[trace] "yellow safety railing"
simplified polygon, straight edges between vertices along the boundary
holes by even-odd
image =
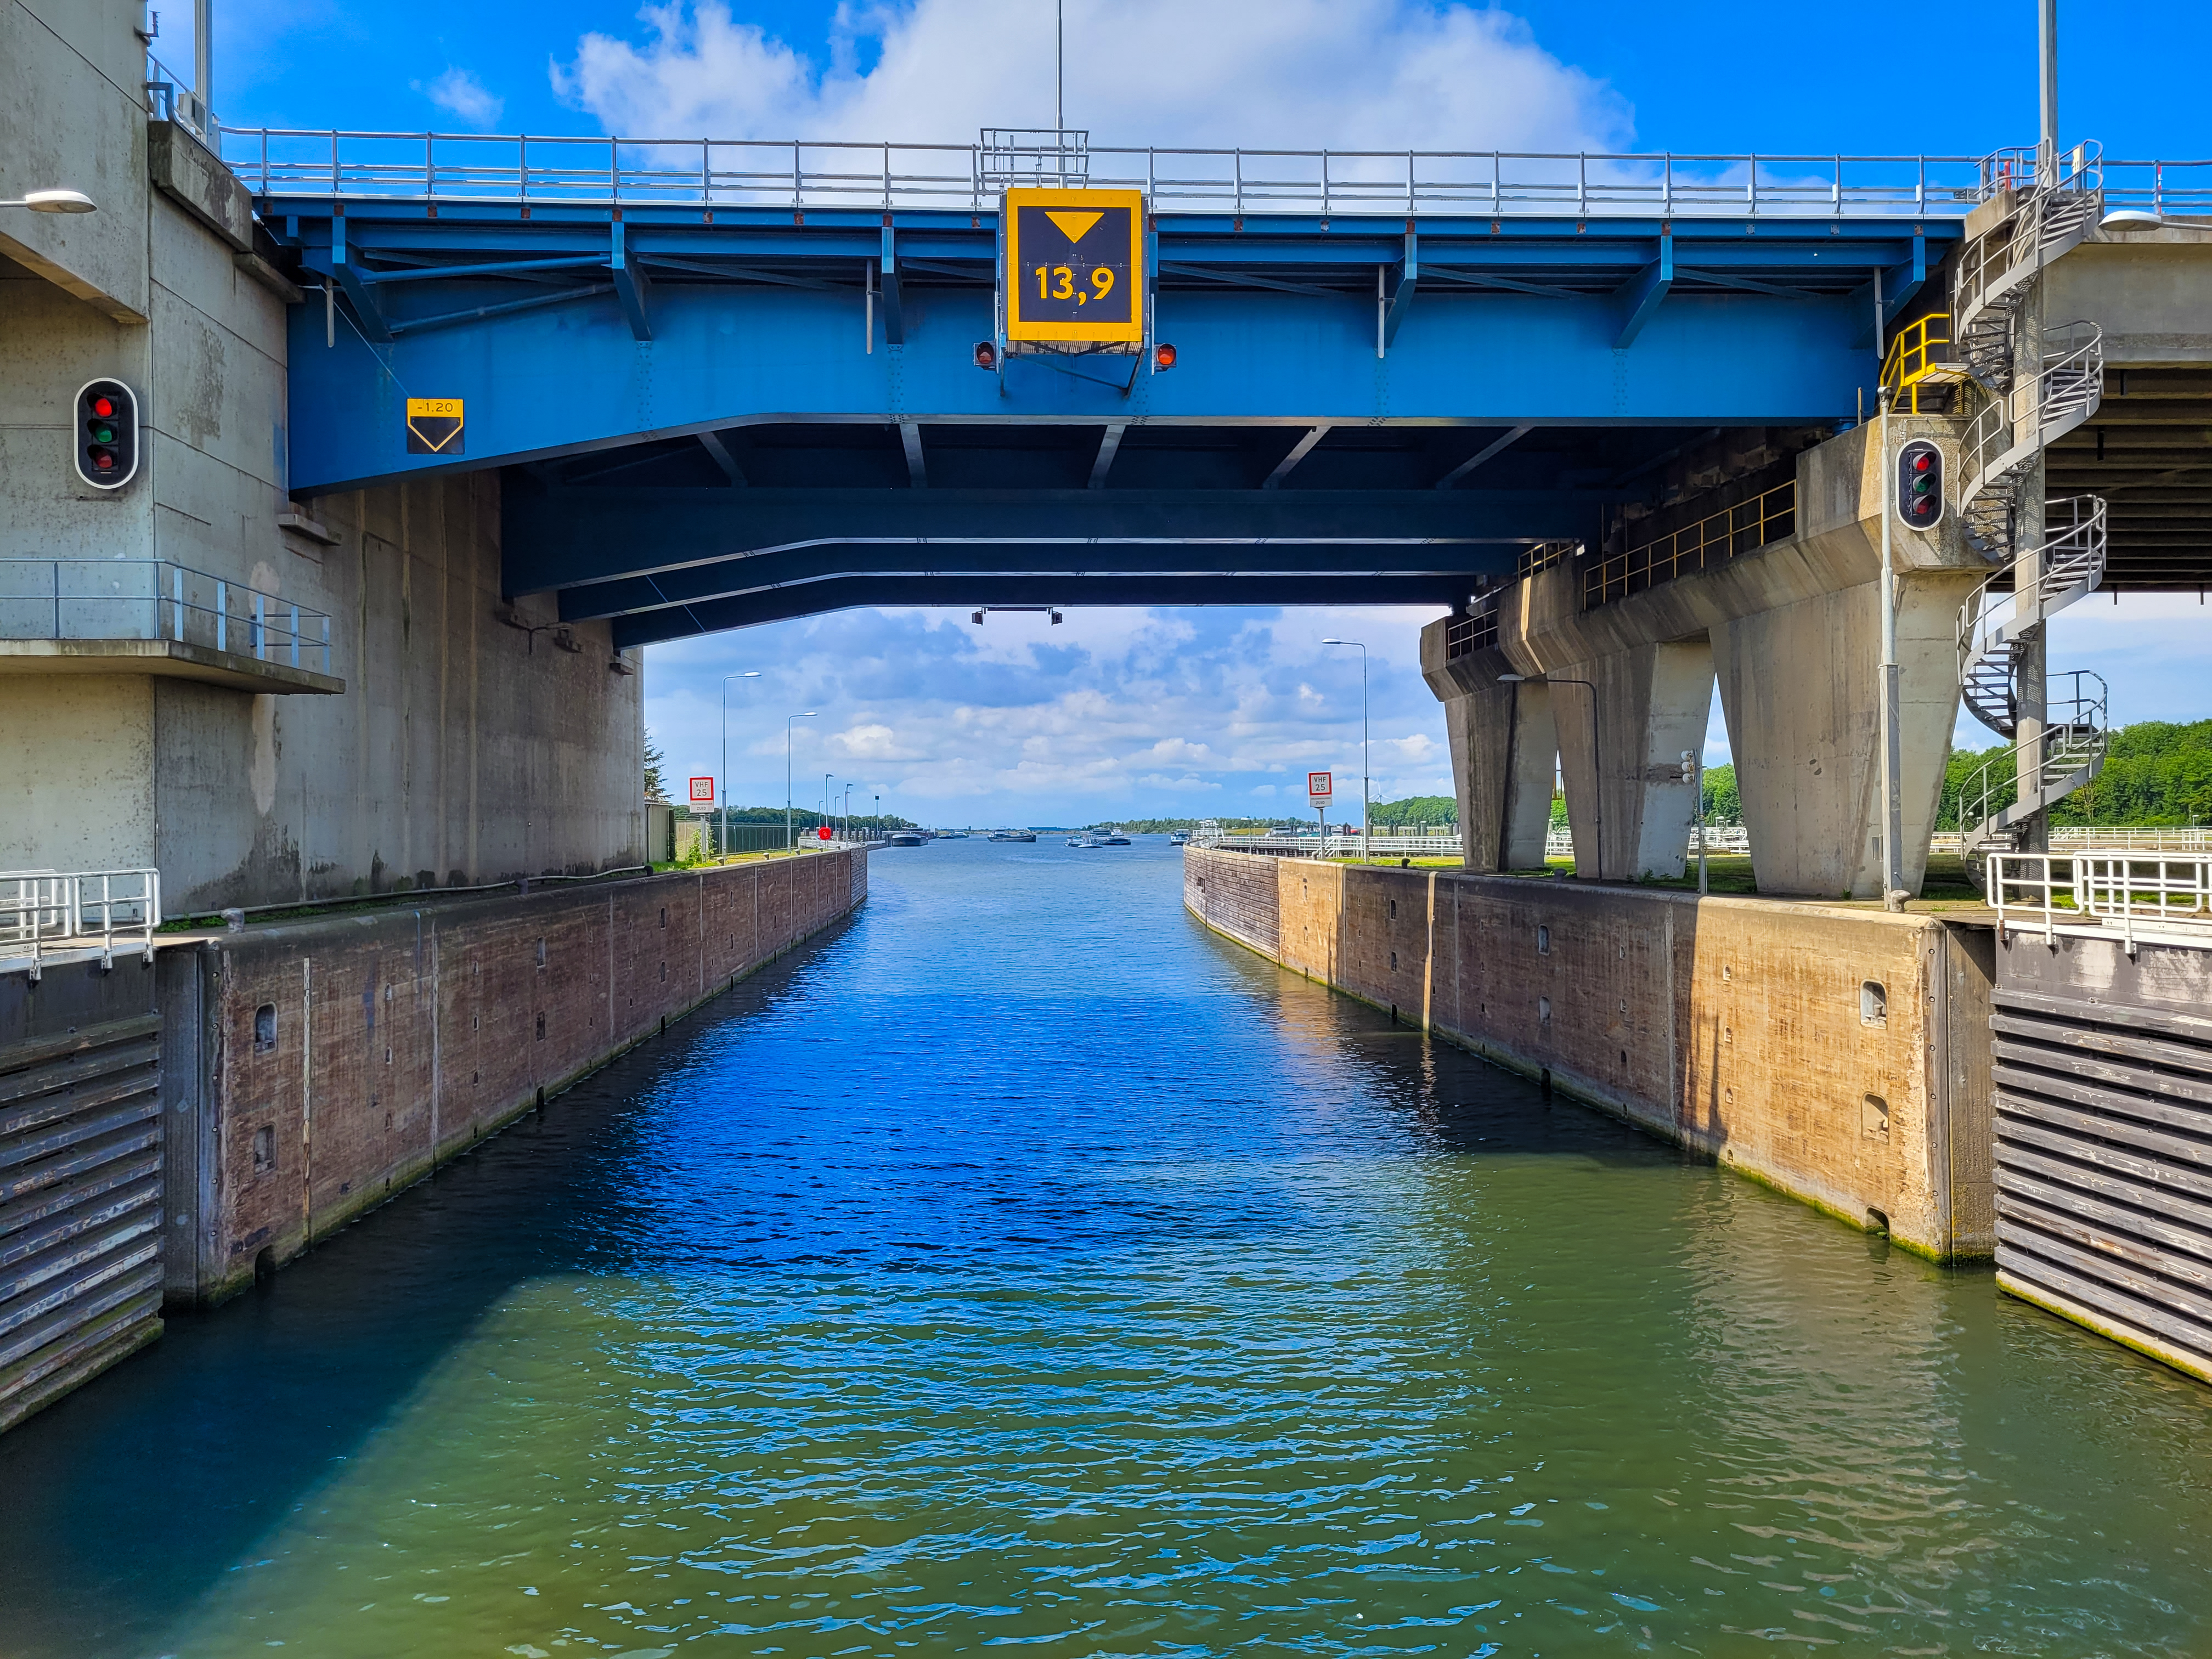
[[[1586,573],[1584,605],[1587,610],[1754,550],[1791,535],[1796,530],[1796,487],[1794,478],[1748,500],[1708,516],[1684,528],[1592,565]]]
[[[1899,330],[1893,337],[1882,366],[1881,385],[1892,393],[1892,408],[1918,415],[1918,396],[1922,385],[1947,383],[1965,378],[1965,369],[1951,361],[1950,314],[1929,313]]]

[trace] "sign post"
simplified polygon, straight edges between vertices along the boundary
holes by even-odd
[[[1326,858],[1326,811],[1333,795],[1333,772],[1324,770],[1310,772],[1307,776],[1310,800],[1318,815],[1321,842],[1317,855]]]
[[[713,811],[715,797],[715,781],[713,776],[694,776],[688,779],[688,804],[690,811],[694,817]]]

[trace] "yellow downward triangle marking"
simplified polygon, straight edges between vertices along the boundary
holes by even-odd
[[[1080,212],[1077,211],[1048,210],[1046,216],[1059,228],[1072,243],[1079,242],[1091,228],[1104,216],[1103,211]]]

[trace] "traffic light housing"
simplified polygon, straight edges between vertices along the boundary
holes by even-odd
[[[98,489],[111,490],[122,488],[134,477],[139,465],[140,436],[138,408],[134,392],[118,380],[102,379],[91,381],[76,394],[73,457],[82,481]]]
[[[1907,442],[1899,451],[1897,462],[1897,507],[1899,517],[1907,527],[1923,531],[1932,529],[1940,522],[1943,511],[1943,461],[1942,453],[1934,443],[1921,439]]]

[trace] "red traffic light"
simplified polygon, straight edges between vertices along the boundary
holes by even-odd
[[[113,399],[105,395],[96,394],[88,401],[91,415],[105,419],[112,417],[117,411]]]
[[[1915,471],[1923,473],[1931,470],[1934,463],[1933,454],[1924,452],[1915,456],[1912,460],[1911,464]]]
[[[1177,358],[1176,348],[1171,343],[1162,343],[1155,344],[1154,354],[1156,371],[1166,371],[1175,367]]]
[[[997,363],[997,351],[994,343],[991,341],[978,341],[973,348],[973,361],[975,367],[987,371],[995,370]]]
[[[818,827],[817,835],[819,839],[824,841],[831,840],[833,833],[831,828],[826,824]]]
[[[117,459],[113,452],[103,447],[94,447],[88,453],[88,459],[94,470],[104,472],[114,471],[117,464]]]

